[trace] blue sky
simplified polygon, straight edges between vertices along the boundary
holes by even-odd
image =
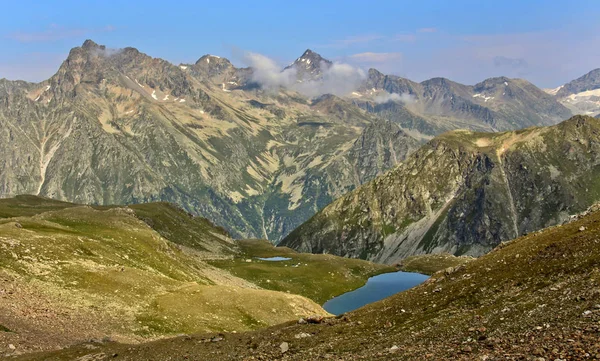
[[[292,61],[309,47],[327,58],[365,68],[372,67],[419,81],[438,75],[471,85],[488,77],[501,75],[526,78],[541,87],[555,87],[600,66],[600,26],[596,25],[600,9],[600,1],[401,1],[163,1],[130,1],[126,4],[114,1],[69,1],[5,1],[0,19],[0,77],[40,81],[52,75],[67,55],[70,48],[78,46],[88,37],[111,48],[132,46],[152,56],[163,58],[175,63],[190,63],[207,53],[229,57],[235,64],[244,65],[239,53],[250,51],[263,54],[284,65]]]

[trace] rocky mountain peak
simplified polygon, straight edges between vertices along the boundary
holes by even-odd
[[[368,88],[377,88],[382,86],[385,81],[386,75],[382,73],[376,69],[372,68],[371,67],[368,71],[367,79],[365,83],[365,87]]]
[[[393,75],[387,75],[382,73],[376,69],[370,68],[368,71],[367,79],[359,89],[360,92],[370,91],[373,89],[380,90],[384,90],[389,93],[393,93],[402,94],[406,93],[414,95],[420,92],[418,89],[420,85],[407,79]]]
[[[307,49],[302,55],[302,56],[298,58],[289,66],[284,69],[294,68],[297,72],[299,80],[308,80],[321,79],[324,69],[328,68],[332,65],[331,61],[324,58],[319,54]]]
[[[385,75],[376,69],[374,68],[370,68],[368,71],[368,78],[371,79],[378,79],[384,77]]]
[[[436,77],[426,80],[421,83],[422,84],[426,86],[432,86],[442,88],[448,88],[453,85],[453,82],[446,78],[440,77]]]
[[[232,66],[231,62],[226,58],[223,58],[219,56],[208,54],[201,56],[196,62],[195,65],[202,65],[207,64],[205,65],[213,67],[216,66],[221,66],[225,65]]]
[[[127,77],[131,82],[136,83],[141,87],[147,86],[152,89],[158,89],[162,91],[169,91],[170,95],[177,97],[191,94],[191,86],[180,69],[163,59],[151,57],[132,47],[121,49],[110,48],[98,44],[91,40],[86,40],[81,47],[74,47],[55,75],[50,79],[51,88],[68,97],[75,96],[77,88],[80,84],[90,86],[100,86],[105,82],[121,85],[121,77]]]
[[[493,89],[499,86],[503,87],[510,86],[512,79],[503,76],[499,77],[489,78],[479,83],[475,84],[473,88],[475,92],[482,92]]]
[[[331,64],[331,61],[328,60],[324,58],[319,54],[315,52],[310,49],[307,49],[302,55],[299,59],[296,60],[296,62],[304,60],[306,61],[310,60],[311,63],[315,63],[324,62]]]
[[[105,48],[105,46],[102,46],[96,43],[92,40],[90,39],[86,39],[88,40],[85,40],[81,47],[81,48],[86,49]]]
[[[585,91],[600,89],[600,68],[593,70],[578,78],[566,84],[559,89],[556,94],[557,97],[566,97],[570,95],[575,94],[581,93]]]
[[[192,67],[192,72],[203,79],[209,79],[214,82],[219,84],[226,83],[230,83],[229,86],[234,84],[237,86],[240,81],[241,76],[239,76],[238,71],[228,59],[214,55],[206,54],[199,58]],[[182,69],[187,69],[187,66],[181,66]]]

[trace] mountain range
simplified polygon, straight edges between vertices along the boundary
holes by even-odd
[[[332,201],[400,163],[425,141],[446,131],[461,128],[479,131],[517,130],[527,126],[555,124],[572,113],[551,96],[524,80],[503,78],[489,79],[470,87],[440,77],[419,83],[370,69],[349,94],[305,94],[302,85],[335,80],[331,73],[340,66],[309,50],[283,71],[293,69],[295,85],[267,89],[255,68],[237,68],[227,59],[212,55],[201,56],[194,64],[174,65],[164,60],[148,56],[133,48],[113,50],[89,40],[72,50],[55,75],[40,83],[0,80],[0,122],[2,133],[0,168],[0,195],[6,197],[21,194],[32,194],[88,204],[126,204],[160,201],[173,202],[224,227],[235,237],[258,237],[277,242]]]
[[[552,125],[569,117],[571,112],[537,87],[523,79],[510,79],[505,77],[491,78],[472,86],[463,85],[444,78],[435,78],[418,83],[400,77],[383,74],[374,69],[370,69],[366,83],[361,87],[361,91],[353,93],[357,105],[386,119],[395,121],[408,129],[418,131],[422,137],[431,137],[453,129],[466,129],[484,131],[496,131],[511,130],[538,125]],[[364,100],[370,97],[376,101],[397,99],[403,106],[400,110],[397,103],[385,102],[376,105]],[[400,94],[400,97],[387,94]]]

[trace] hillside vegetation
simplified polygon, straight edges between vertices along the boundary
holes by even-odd
[[[173,359],[180,358],[222,360],[314,360],[318,359],[341,360],[573,360],[600,359],[600,213],[596,208],[569,224],[549,228],[502,244],[486,255],[458,267],[436,273],[424,284],[336,318],[328,318],[317,324],[291,322],[250,333],[225,335],[220,342],[202,342],[214,336],[210,334],[182,337],[136,346],[109,344],[82,345],[61,351],[27,356],[31,360],[69,360],[85,357],[106,360],[113,357],[120,360]]]
[[[168,203],[149,203],[130,207],[112,206],[90,207],[31,196],[20,196],[15,198],[0,200],[0,323],[0,345],[14,345],[16,353],[62,347],[87,340],[104,338],[126,342],[137,342],[185,333],[246,331],[314,315],[328,315],[316,302],[322,302],[322,295],[332,296],[362,285],[370,275],[389,269],[385,266],[334,257],[323,263],[320,256],[298,254],[290,250],[281,251],[302,262],[302,268],[288,268],[297,272],[280,273],[282,265],[266,264],[260,270],[260,278],[244,270],[246,265],[260,265],[260,261],[245,262],[246,258],[266,253],[279,254],[267,241],[237,244],[226,232],[200,217],[195,217]],[[273,279],[273,284],[264,283],[262,279]]]

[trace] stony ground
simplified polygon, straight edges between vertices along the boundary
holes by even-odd
[[[475,258],[467,256],[456,256],[446,253],[442,253],[438,254],[427,254],[412,256],[406,258],[399,262],[397,266],[403,271],[410,272],[416,272],[424,274],[431,275],[438,271],[453,267],[456,267],[471,261],[475,259]]]

